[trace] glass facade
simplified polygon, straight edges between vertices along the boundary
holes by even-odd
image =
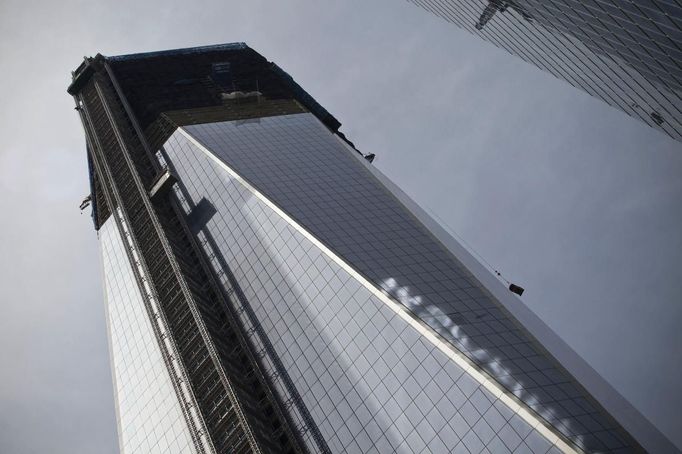
[[[102,226],[99,232],[103,260],[104,282],[112,371],[114,378],[120,451],[125,454],[144,453],[195,453],[194,444],[158,344],[129,260],[127,256],[124,241],[113,217],[110,217]]]
[[[289,389],[284,380],[277,380],[280,391],[288,395],[298,394],[332,452],[443,452],[453,449],[457,452],[482,452],[486,446],[494,452],[548,452],[554,445],[384,303],[358,279],[332,259],[313,241],[251,191],[251,186],[230,174],[178,132],[165,146],[167,155],[188,191],[183,196],[188,214],[204,199],[210,201],[216,211],[198,234],[226,288],[234,289],[228,274],[238,282],[240,301],[244,322],[251,326],[259,324],[278,358],[267,358],[272,376],[279,376],[277,364],[283,367],[294,389]],[[314,133],[325,133],[314,126],[317,120],[308,113],[294,120],[292,126],[312,127]],[[261,126],[276,128],[285,118],[261,119]],[[309,436],[308,445],[313,450],[319,448]],[[258,141],[259,134],[253,134],[249,142]]]
[[[162,149],[161,158],[179,176],[177,193],[205,251],[228,293],[237,296],[239,314],[261,349],[280,392],[288,397],[302,427],[316,425],[332,452],[365,452],[369,451],[428,452],[465,448],[470,452],[548,452],[556,442],[591,450],[630,449],[629,439],[529,337],[473,277],[368,170],[364,161],[328,130],[310,113],[263,118],[247,122],[234,121],[187,126],[176,132]],[[391,300],[413,316],[419,323],[410,325],[391,305]],[[435,332],[445,343],[431,342]],[[537,431],[545,424],[553,429]],[[306,441],[315,447],[312,435]]]
[[[589,93],[679,140],[682,139],[682,6],[675,0],[542,0],[408,0],[413,3],[523,59]]]
[[[384,176],[338,131],[340,123],[279,68],[242,43],[112,57],[86,58],[74,73],[70,90],[86,132],[94,219],[102,245],[112,367],[115,383],[120,444],[123,452],[213,453],[436,453],[445,452],[484,453],[629,452],[641,450],[636,417],[604,382],[598,382],[599,402],[561,365],[581,366],[576,354],[559,349],[547,329],[519,310],[522,304]],[[490,2],[477,27],[486,32],[499,14],[520,14],[525,21],[540,22],[517,2]],[[581,372],[577,376],[592,393],[597,387]],[[636,441],[618,422],[639,437]]]

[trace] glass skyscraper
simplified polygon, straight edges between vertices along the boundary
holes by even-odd
[[[682,140],[682,4],[675,0],[407,0],[560,78],[678,140]]]
[[[339,130],[340,123],[281,69],[242,43],[119,56],[86,58],[74,73],[69,90],[85,128],[93,220],[102,246],[106,309],[120,444],[123,453],[430,452],[496,453],[635,452],[644,449],[675,450],[670,443],[543,324],[517,298],[370,163]]]

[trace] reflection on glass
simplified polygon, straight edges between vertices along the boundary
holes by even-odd
[[[637,2],[614,0],[590,0],[578,2],[569,0],[409,0],[417,5],[444,19],[465,29],[556,76],[678,140],[682,139],[682,7],[668,2]]]
[[[197,234],[238,311],[260,351],[280,392],[289,403],[311,449],[320,445],[313,435],[315,426],[330,449],[364,451],[368,445],[384,451],[430,448],[436,453],[459,446],[505,446],[510,451],[530,449],[531,445],[550,449],[550,442],[418,332],[268,204],[274,203],[312,234],[452,343],[455,347],[488,372],[542,418],[555,421],[555,429],[580,446],[602,446],[600,439],[589,430],[611,432],[620,444],[618,431],[602,424],[589,429],[582,425],[583,415],[602,418],[571,382],[539,353],[513,322],[468,277],[468,272],[455,262],[367,171],[360,162],[310,114],[263,118],[260,123],[236,125],[230,122],[192,126],[184,129],[211,150],[209,156],[177,131],[163,148],[183,184],[183,205],[188,213],[204,199],[216,210]],[[271,200],[258,198],[245,180]],[[228,171],[215,161],[220,160],[234,170]]]
[[[107,320],[116,398],[118,428],[121,452],[133,454],[161,453],[195,453],[195,448],[158,345],[128,258],[122,237],[112,215],[99,229],[103,260]]]

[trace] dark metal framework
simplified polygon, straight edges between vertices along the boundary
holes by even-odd
[[[311,111],[336,133],[340,124],[280,69],[243,44],[226,45],[107,58],[100,55],[86,59],[73,74],[73,81],[68,90],[74,97],[86,133],[94,219],[96,230],[112,215],[124,235],[128,254],[163,356],[198,451],[202,453],[244,453],[307,452],[300,433],[311,432],[321,451],[328,450],[312,421],[307,420],[305,427],[296,427],[288,413],[289,402],[283,402],[273,387],[228,300],[196,242],[175,192],[167,189],[176,183],[168,169],[163,168],[156,156],[157,150],[179,124],[226,119],[231,120],[295,112]]]

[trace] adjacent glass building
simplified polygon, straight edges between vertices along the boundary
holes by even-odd
[[[121,450],[125,453],[225,453],[268,452],[481,453],[632,452],[675,448],[571,351],[510,292],[383,175],[338,131],[340,123],[278,67],[245,45],[238,43],[132,55],[88,58],[75,70],[70,90],[85,128],[94,224],[101,240],[108,326]]]
[[[682,4],[675,0],[408,0],[413,3],[560,78],[678,140],[682,140]]]

